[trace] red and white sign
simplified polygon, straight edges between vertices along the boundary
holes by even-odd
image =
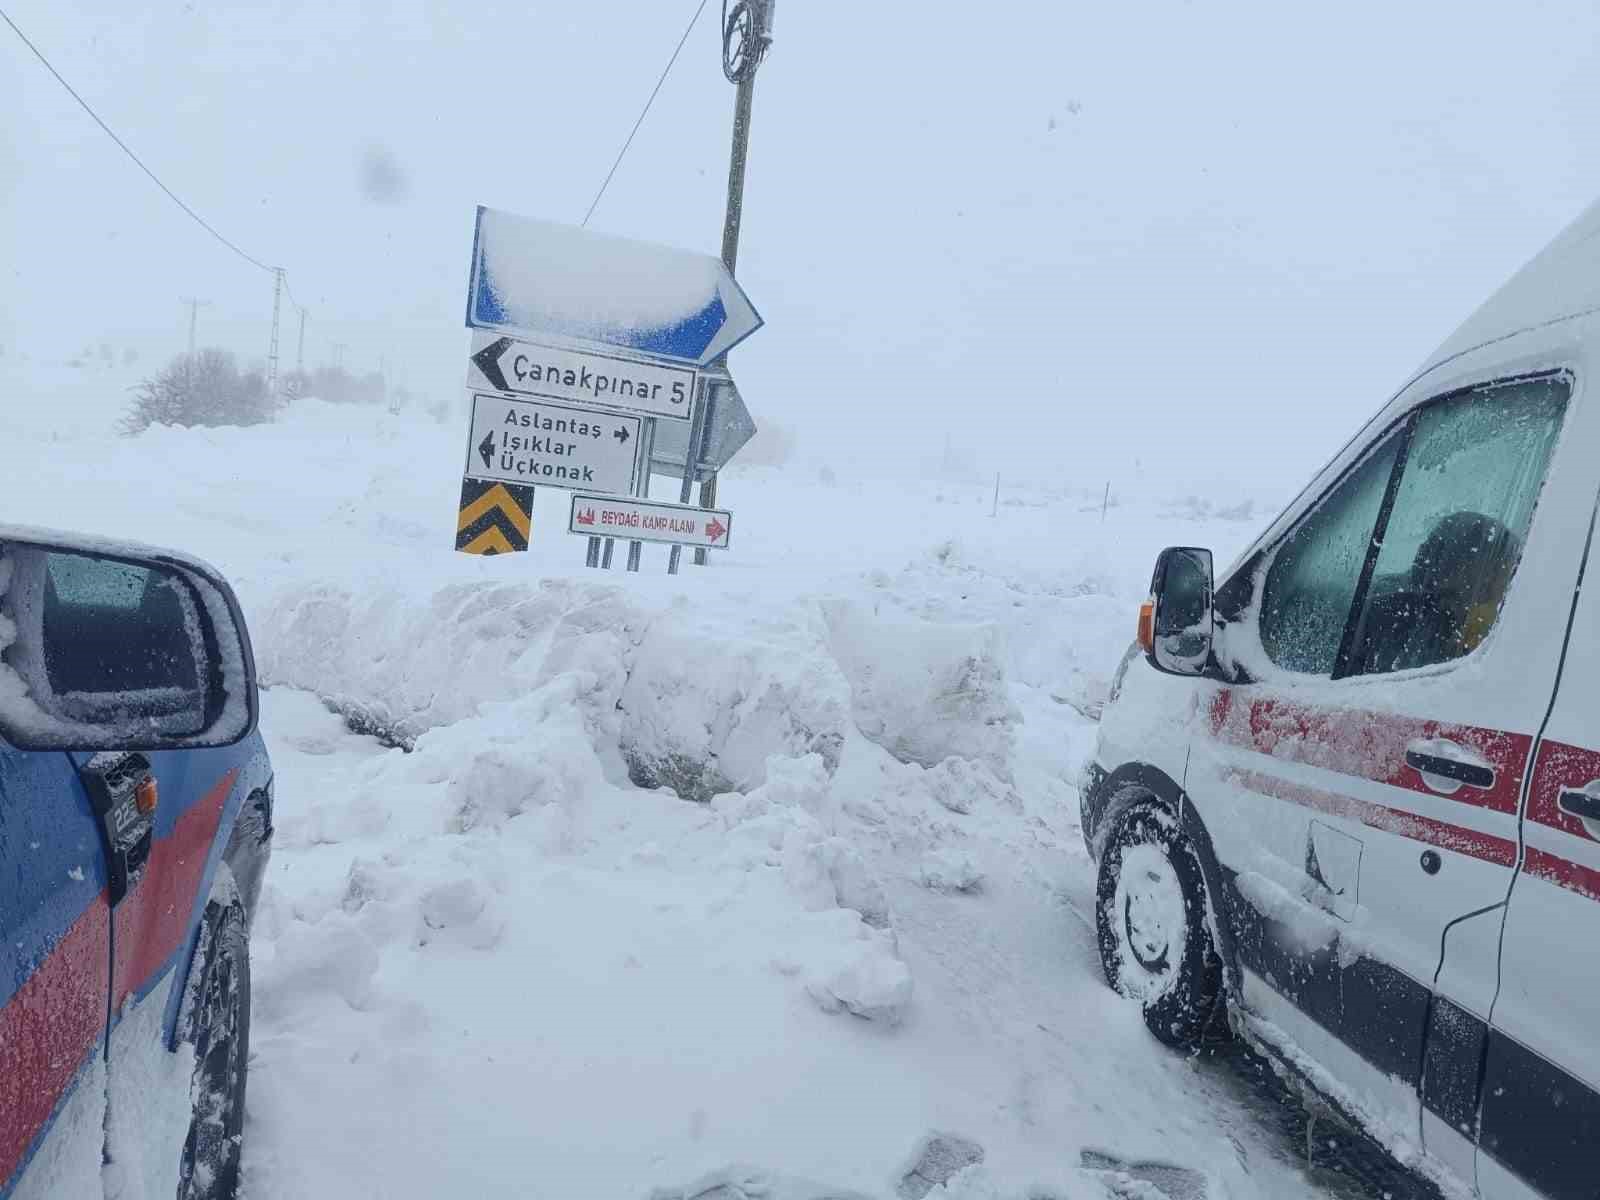
[[[717,549],[728,548],[732,519],[731,511],[698,508],[693,506],[654,502],[613,495],[607,496],[577,493],[572,498],[568,532],[588,536],[600,536]]]

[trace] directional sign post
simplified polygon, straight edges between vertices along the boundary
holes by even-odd
[[[474,332],[470,385],[510,394],[538,396],[594,407],[689,422],[698,372],[690,367],[650,362],[529,341],[487,331]]]
[[[759,329],[763,320],[718,257],[591,232],[479,206],[477,214],[466,323],[471,328],[637,354],[645,358],[705,366]]]
[[[714,256],[604,235],[478,207],[465,322],[472,331],[467,383],[472,409],[466,478],[529,487],[540,483],[595,494],[632,495],[649,510],[650,467],[681,440],[685,490],[706,460],[720,467],[755,429],[724,371],[710,389],[704,370],[761,326],[761,318],[722,260]],[[711,523],[698,516],[696,546],[725,546],[730,514],[718,512]],[[642,542],[671,540],[643,535],[645,516],[639,526],[617,525],[630,541],[628,570],[638,570]],[[601,566],[601,538],[591,536],[587,563]],[[668,570],[676,573],[680,543],[675,542]],[[720,538],[703,539],[713,524],[724,530]],[[612,541],[606,538],[604,565],[610,566]]]
[[[691,505],[678,505],[632,498],[575,493],[572,497],[568,532],[581,535],[624,536],[633,540],[721,549],[728,548],[733,514],[724,510],[707,510]]]
[[[597,492],[632,494],[639,480],[640,417],[592,411],[535,400],[520,400],[475,392],[465,474],[469,478]]]
[[[707,409],[700,456],[695,468],[695,477],[701,481],[725,466],[756,433],[756,426],[732,377],[709,374],[707,378]],[[690,428],[682,422],[661,424],[651,457],[654,468],[664,473],[681,473],[687,463]]]

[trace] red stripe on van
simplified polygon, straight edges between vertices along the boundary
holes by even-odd
[[[104,1031],[109,946],[107,895],[101,892],[0,1011],[0,1191],[4,1190],[63,1096]]]
[[[223,808],[238,773],[230,770],[205,794],[180,815],[170,833],[156,839],[140,883],[115,911],[116,955],[112,1010],[118,1010],[129,995],[144,987],[170,959],[189,930],[196,903],[204,901],[197,894],[203,871],[214,844]]]
[[[1508,868],[1516,863],[1517,846],[1514,841],[1413,813],[1376,804],[1347,795],[1306,786],[1254,771],[1235,769],[1228,776],[1247,790],[1295,804]]]
[[[1395,714],[1353,709],[1320,708],[1267,696],[1235,704],[1234,688],[1222,688],[1212,700],[1210,718],[1212,734],[1223,742],[1280,759],[1305,764],[1435,797],[1442,794],[1430,789],[1404,760],[1407,745],[1415,740],[1446,739],[1470,748],[1495,768],[1494,785],[1487,789],[1463,787],[1446,799],[1510,815],[1517,813],[1521,781],[1532,744],[1531,736],[1498,730],[1436,722]]]
[[[1528,873],[1594,901],[1600,901],[1600,872],[1529,845],[1526,849],[1524,866]]]

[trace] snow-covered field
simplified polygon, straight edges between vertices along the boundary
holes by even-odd
[[[1099,481],[1004,490],[995,516],[990,486],[910,480],[832,482],[819,463],[729,472],[722,495],[738,517],[735,548],[709,568],[666,577],[664,549],[647,547],[640,575],[584,570],[582,541],[564,534],[565,495],[541,492],[531,554],[479,561],[450,550],[463,434],[422,416],[302,403],[267,428],[110,436],[102,419],[53,438],[8,395],[1,420],[17,467],[0,484],[7,519],[180,545],[222,566],[243,598],[265,684],[263,727],[277,767],[277,847],[254,934],[255,1008],[246,1171],[250,1197],[692,1197],[727,1179],[766,1177],[771,1197],[921,1196],[913,1165],[933,1134],[947,1158],[984,1157],[929,1194],[938,1197],[1068,1199],[1166,1195],[1115,1165],[1155,1160],[1197,1171],[1213,1199],[1328,1194],[1222,1073],[1159,1047],[1099,974],[1074,778],[1094,738],[1090,718],[1127,643],[1155,552],[1166,543],[1211,545],[1225,563],[1272,515],[1269,496],[1174,502],[1167,487],[1121,488],[1103,521]],[[335,709],[410,749],[354,734]]]

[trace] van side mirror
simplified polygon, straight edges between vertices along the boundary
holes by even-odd
[[[16,749],[99,752],[223,746],[239,742],[256,727],[258,696],[253,657],[236,598],[220,576],[200,562],[163,552],[63,536],[0,529],[0,735]]]
[[[1153,573],[1150,598],[1141,609],[1138,634],[1140,645],[1152,666],[1165,673],[1187,676],[1202,675],[1210,658],[1214,633],[1213,592],[1213,558],[1209,549],[1176,547],[1161,551]]]

